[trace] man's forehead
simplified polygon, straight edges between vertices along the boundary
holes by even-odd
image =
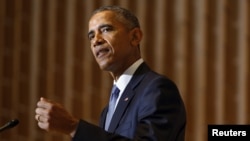
[[[104,11],[102,12],[97,13],[91,17],[89,21],[89,25],[91,24],[95,24],[95,23],[99,22],[108,21],[106,20],[110,21],[114,19],[111,17],[115,17],[111,15],[113,15],[113,14],[109,12]]]

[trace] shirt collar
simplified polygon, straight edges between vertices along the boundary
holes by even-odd
[[[131,79],[133,75],[139,66],[143,63],[143,59],[141,58],[135,62],[126,70],[124,72],[115,83],[115,80],[114,83],[120,90],[120,92],[123,92],[127,85]]]

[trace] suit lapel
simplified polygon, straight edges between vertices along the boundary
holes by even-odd
[[[125,89],[124,93],[120,99],[117,106],[112,119],[111,122],[111,123],[108,130],[110,132],[114,132],[114,131],[118,124],[122,116],[130,102],[134,95],[134,91],[133,93],[132,89],[127,89],[126,87],[126,91]]]
[[[111,122],[110,126],[108,130],[110,132],[114,132],[114,131],[118,125],[118,124],[122,117],[130,102],[133,99],[134,95],[134,88],[137,86],[144,76],[146,71],[150,70],[144,62],[136,71],[131,80],[128,84],[123,93],[119,101],[115,111],[112,119]],[[103,127],[105,121],[104,119],[102,126]],[[107,110],[104,113],[106,116]]]

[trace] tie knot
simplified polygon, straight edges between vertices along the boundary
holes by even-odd
[[[112,100],[114,97],[116,99],[118,96],[120,91],[118,87],[115,85],[113,85],[111,93]]]

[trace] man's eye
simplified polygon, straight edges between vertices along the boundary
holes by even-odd
[[[92,34],[88,36],[89,40],[92,40],[94,38],[94,34],[93,36]]]
[[[111,28],[107,27],[106,27],[102,29],[102,32],[107,32],[111,31]]]

